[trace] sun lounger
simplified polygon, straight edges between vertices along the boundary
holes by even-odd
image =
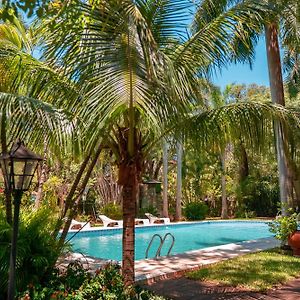
[[[80,222],[73,219],[71,222],[70,228],[68,229],[73,230],[86,229],[90,229],[91,227],[90,222]]]
[[[150,225],[150,223],[149,219],[145,219],[135,218],[135,225]]]
[[[121,220],[115,220],[111,219],[104,215],[98,215],[98,218],[103,222],[103,226],[106,227],[115,227],[113,226],[122,227],[123,225],[123,221]]]
[[[145,213],[145,214],[148,218],[150,222],[150,224],[168,224],[170,223],[170,219],[168,218],[163,218],[157,217],[149,213]]]

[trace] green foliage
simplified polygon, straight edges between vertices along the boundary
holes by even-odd
[[[237,190],[237,196],[243,200],[236,214],[235,213],[236,217],[243,217],[243,214],[248,214],[252,212],[254,216],[265,217],[269,216],[270,217],[275,216],[277,211],[277,205],[279,197],[279,188],[277,178],[270,176],[260,176],[257,173],[256,176],[250,176],[241,184]]]
[[[120,272],[119,266],[115,265],[109,264],[103,269],[98,271],[94,278],[87,273],[79,262],[74,262],[68,266],[66,271],[60,275],[57,270],[53,270],[50,276],[43,283],[36,285],[31,285],[28,290],[20,294],[20,296],[28,295],[33,300],[38,300],[57,299],[61,300],[65,299],[70,300],[82,300],[86,299],[95,300],[101,299],[106,300],[112,299],[119,300],[163,300],[163,298],[156,296],[149,292],[139,288],[125,287],[122,276]]]
[[[108,203],[110,204],[106,204],[101,210],[101,214],[103,214],[109,217],[110,218],[115,219],[117,220],[122,219],[122,209],[120,205],[113,203]]]
[[[153,215],[157,215],[158,213],[157,208],[155,206],[151,205],[149,205],[149,206],[141,208],[138,213],[138,217],[144,218],[145,217],[145,213],[149,213]]]
[[[17,290],[21,291],[25,289],[28,284],[34,284],[39,282],[47,273],[52,268],[61,252],[61,251],[58,247],[58,241],[51,235],[54,229],[55,223],[52,212],[48,209],[41,209],[34,212],[24,212],[21,216],[19,228],[19,232],[17,245],[16,284]],[[12,228],[6,221],[3,209],[0,212],[0,269],[0,294],[2,295],[6,293],[8,277],[9,262]]]
[[[275,238],[281,241],[282,246],[285,245],[290,235],[297,230],[297,222],[299,218],[299,214],[295,213],[293,213],[287,216],[279,216],[273,221],[268,224],[270,232],[274,233],[275,234]]]
[[[187,203],[184,209],[184,216],[189,220],[201,220],[205,219],[208,209],[207,205],[202,202],[194,201],[193,202]]]

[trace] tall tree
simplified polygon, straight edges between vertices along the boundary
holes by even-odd
[[[163,217],[168,217],[168,145],[166,141],[164,139],[163,144],[163,177],[162,175],[163,181]]]
[[[251,62],[254,54],[254,47],[261,33],[265,30],[268,64],[272,102],[279,105],[285,106],[281,63],[280,59],[279,38],[278,32],[280,24],[282,25],[282,43],[285,47],[293,45],[296,41],[299,30],[299,22],[296,21],[299,16],[299,4],[295,1],[275,1],[271,0],[261,1],[235,1],[227,0],[216,2],[209,0],[203,0],[197,12],[196,24],[210,21],[229,11],[234,7],[247,3],[250,5],[261,5],[265,7],[265,11],[261,11],[261,18],[253,17],[247,25],[242,29],[247,31],[247,47],[238,41],[234,46],[238,56],[240,55]],[[283,211],[288,199],[291,204],[293,185],[299,183],[297,171],[292,162],[288,147],[288,139],[286,129],[282,128],[275,123],[274,128],[276,139],[276,149],[279,173],[280,199],[282,203]],[[256,24],[256,31],[252,29],[255,22]],[[204,16],[203,20],[200,19]]]
[[[180,221],[182,217],[182,171],[183,163],[182,165],[183,147],[182,142],[178,141],[177,144],[176,148],[177,150],[176,155],[177,153],[177,168],[176,187],[176,210],[175,217],[176,221]]]
[[[189,37],[183,37],[184,28],[182,24],[191,2],[179,0],[157,1],[143,0],[135,1],[127,0],[91,1],[87,3],[75,0],[64,3],[57,8],[58,12],[47,23],[45,34],[46,57],[65,66],[61,71],[78,82],[82,87],[81,108],[80,116],[85,123],[85,140],[89,146],[93,145],[104,136],[103,146],[113,152],[119,171],[119,183],[122,187],[123,205],[123,247],[122,270],[126,284],[132,284],[134,280],[134,223],[138,185],[143,171],[143,163],[149,152],[155,143],[160,143],[162,135],[168,132],[180,137],[185,129],[190,129],[183,134],[191,132],[190,124],[194,126],[193,134],[198,133],[196,139],[204,143],[209,139],[217,140],[226,130],[226,137],[233,135],[235,130],[230,130],[225,126],[220,126],[221,120],[232,125],[232,121],[227,117],[238,118],[242,124],[248,123],[251,118],[259,125],[265,118],[258,120],[255,114],[259,112],[269,118],[276,109],[260,104],[236,107],[230,106],[225,111],[221,109],[213,112],[200,110],[204,106],[198,90],[198,77],[209,72],[212,63],[216,67],[226,63],[232,55],[232,42],[243,37],[241,29],[254,15],[259,19],[259,7],[247,5],[238,7],[239,14],[228,13],[206,25]],[[244,131],[248,131],[248,125],[243,126]],[[283,110],[277,112],[278,116],[282,114]],[[250,134],[257,135],[255,130]],[[217,118],[219,122],[212,122]],[[181,123],[188,119],[187,123]]]

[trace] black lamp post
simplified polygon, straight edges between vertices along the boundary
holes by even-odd
[[[13,145],[13,146],[9,153],[3,153],[0,157],[0,165],[3,175],[6,189],[10,191],[14,194],[14,208],[13,231],[11,243],[10,263],[9,270],[8,293],[7,300],[13,300],[15,292],[15,276],[16,256],[17,242],[19,219],[20,204],[23,192],[28,190],[31,183],[38,164],[42,159],[42,158],[26,148],[23,142],[19,141]]]

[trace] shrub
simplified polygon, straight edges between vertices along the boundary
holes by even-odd
[[[21,294],[20,296],[32,300],[46,300],[51,299],[64,300],[85,300],[83,299],[96,300],[100,299],[107,300],[156,300],[163,300],[164,298],[155,295],[138,287],[125,287],[118,265],[109,264],[103,269],[97,272],[96,276],[92,277],[83,269],[81,263],[76,262],[69,265],[67,269],[63,274],[59,275],[57,270],[54,271],[49,278],[49,280],[42,285],[31,286],[26,292]]]
[[[151,205],[149,205],[149,206],[141,208],[138,212],[138,217],[143,218],[145,218],[145,213],[149,213],[153,215],[157,215],[158,213],[157,208],[155,206]]]
[[[297,222],[299,219],[299,214],[295,213],[292,213],[288,216],[280,216],[278,217],[273,221],[268,224],[269,226],[269,230],[270,232],[275,234],[275,238],[281,241],[281,246],[285,245],[290,235],[296,231],[298,226]]]
[[[189,220],[201,220],[205,219],[206,216],[208,211],[208,206],[202,202],[198,201],[195,201],[187,203],[184,209],[184,213],[185,217]]]
[[[55,263],[61,251],[58,247],[58,243],[55,237],[51,236],[56,222],[52,216],[52,212],[48,209],[41,209],[34,212],[23,212],[20,218],[19,232],[17,244],[16,284],[16,289],[20,291],[24,290],[28,284],[35,284],[40,282]],[[12,228],[6,221],[3,211],[0,211],[0,268],[0,295],[5,295],[7,288],[10,251],[11,235]]]
[[[101,208],[101,214],[103,214],[113,219],[120,220],[118,219],[122,219],[123,213],[122,215],[122,210],[121,206],[113,203],[110,203]]]
[[[278,182],[272,176],[256,177],[250,177],[237,189],[237,193],[241,201],[241,202],[235,214],[237,218],[238,217],[246,217],[246,214],[250,212],[254,212],[256,216],[260,217],[275,216],[277,211],[277,206],[279,195],[279,189]]]

